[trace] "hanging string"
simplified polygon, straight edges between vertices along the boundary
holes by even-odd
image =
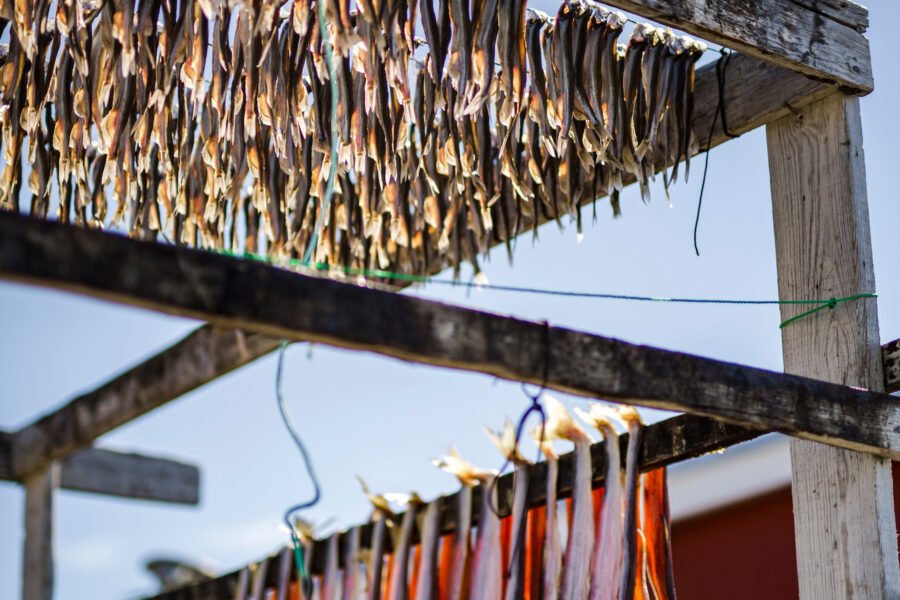
[[[735,305],[817,305],[817,309],[790,319],[780,324],[780,328],[798,319],[838,303],[865,298],[878,298],[876,293],[862,293],[840,298],[771,300],[763,299],[737,299],[653,296],[591,292],[483,283],[472,281],[467,282],[372,269],[357,269],[321,263],[305,265],[295,260],[286,260],[281,266],[294,266],[307,272],[338,271],[345,275],[358,276],[366,278],[395,280],[455,287],[475,288],[483,290],[577,298],[663,303]],[[247,253],[236,253],[220,250],[216,252],[240,258],[249,258],[273,264],[273,259],[265,256]]]
[[[716,63],[716,73],[718,93],[718,101],[717,106],[707,139],[704,163],[704,167],[693,232],[693,242],[696,255],[700,256],[698,244],[698,229],[700,214],[708,171],[710,148],[712,139],[719,116],[721,116],[723,133],[731,139],[739,137],[728,130],[724,100],[725,86],[725,76],[727,67],[731,59],[732,53],[723,48],[719,50],[721,56]]]
[[[305,468],[314,488],[313,497],[307,501],[288,508],[284,515],[284,521],[290,533],[294,550],[295,562],[298,572],[298,578],[307,598],[311,587],[311,582],[305,560],[304,553],[299,535],[291,518],[295,513],[312,507],[319,502],[321,494],[320,486],[307,450],[285,408],[282,390],[282,384],[283,362],[287,341],[282,339],[279,349],[275,388],[278,407],[283,422],[299,451],[303,460]]]

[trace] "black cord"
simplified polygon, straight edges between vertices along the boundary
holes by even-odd
[[[728,52],[722,51],[722,57],[716,63],[716,70],[719,98],[717,110],[721,116],[723,133],[728,137],[732,139],[739,137],[739,135],[731,133],[728,127],[724,101],[726,81],[726,71],[732,57],[732,52]]]
[[[707,140],[705,155],[704,169],[693,231],[693,241],[696,255],[700,256],[698,244],[698,229],[700,214],[708,171],[710,147],[712,139],[719,116],[721,115],[723,134],[733,139],[739,136],[732,133],[728,130],[724,100],[726,70],[733,53],[720,50],[722,55],[716,63],[716,70],[718,93],[718,102]]]

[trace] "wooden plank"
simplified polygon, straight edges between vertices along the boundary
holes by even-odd
[[[36,468],[89,443],[108,431],[206,383],[213,378],[249,362],[275,349],[280,340],[250,333],[243,339],[236,329],[219,330],[205,325],[174,346],[92,393],[73,401],[42,420],[43,425],[27,428],[17,439],[20,454],[19,468],[25,471]],[[727,66],[724,99],[730,132],[740,134],[790,113],[789,107],[798,108],[834,92],[836,87],[736,53]],[[721,119],[715,119],[719,93],[714,64],[698,69],[693,129],[705,148],[712,122],[717,124],[709,145],[713,147],[730,139],[723,131]],[[59,422],[54,428],[60,437],[50,438],[41,433],[50,421]],[[104,416],[103,420],[90,417],[102,406]],[[64,423],[82,423],[68,430]]]
[[[835,84],[829,84],[735,52],[731,56],[724,68],[725,85],[723,99],[729,133],[739,135],[791,114],[795,110],[832,94],[840,88]],[[731,139],[724,132],[721,118],[714,119],[719,103],[719,87],[715,71],[717,66],[713,62],[697,71],[695,90],[695,108],[692,123],[692,127],[701,149],[705,151],[711,125],[715,122],[710,147],[714,147]]]
[[[776,0],[609,0],[609,4],[741,52],[764,61],[840,85],[855,93],[868,94],[874,87],[868,41],[856,27],[849,27],[830,16],[859,21],[860,6],[841,11],[835,2]]]
[[[865,7],[848,0],[792,0],[793,2],[854,29],[861,33],[865,32],[869,26],[868,9]]]
[[[836,297],[875,291],[858,98],[836,94],[801,111],[799,116],[782,119],[767,128],[780,297],[784,299],[811,296]],[[883,458],[800,440],[791,440],[795,533],[801,599],[859,598],[900,598],[900,584],[890,462]],[[883,389],[882,357],[879,348],[877,312],[875,298],[843,304],[782,329],[785,371],[878,391]],[[796,306],[782,305],[782,319],[789,318],[804,310]]]
[[[123,373],[102,386],[72,400],[64,406],[14,434],[14,479],[21,479],[24,475],[89,444],[99,436],[246,363],[276,348],[279,340],[230,328],[214,328],[206,325],[193,332],[173,346]]]
[[[256,261],[141,241],[7,213],[0,215],[0,277],[63,289],[295,341],[314,341],[345,348],[370,351],[413,362],[480,372],[506,379],[541,384],[546,372],[548,387],[568,393],[708,416],[745,426],[771,430],[900,459],[900,406],[892,396],[628,343],[612,339],[321,278],[303,276]],[[64,438],[72,424],[50,418],[36,426],[33,436],[46,439]],[[16,445],[14,471],[23,473],[26,456]],[[87,418],[81,425],[94,427]]]
[[[58,483],[58,465],[52,464],[39,472],[34,474],[24,481],[25,493],[25,535],[23,559],[23,573],[22,596],[23,600],[52,600],[54,582],[53,561],[54,557],[53,544],[53,495]]]
[[[644,428],[639,460],[641,471],[645,472],[732,446],[759,436],[764,432],[722,423],[711,419],[689,415],[680,415]],[[152,600],[185,600],[197,598],[212,600],[231,598],[243,567],[217,578],[154,596]],[[532,508],[545,504],[546,480],[546,462],[540,462],[530,467],[526,507]],[[453,493],[433,500],[440,503],[441,533],[445,534],[454,532],[458,521],[456,513],[457,494]],[[558,498],[563,499],[571,497],[573,481],[573,453],[561,455],[557,482]],[[602,442],[591,446],[593,472],[592,479],[594,489],[602,486],[605,480],[605,450]],[[508,473],[498,479],[498,508],[501,514],[509,514],[514,474]],[[310,567],[313,574],[322,574],[329,537],[315,541]],[[472,526],[477,526],[480,516],[482,490],[480,486],[473,490]],[[360,545],[367,549],[371,543],[371,524],[362,524]],[[624,433],[619,439],[623,463],[629,435]],[[277,585],[277,570],[267,573],[267,586]],[[339,538],[339,556],[344,557],[345,533],[335,533]],[[413,532],[414,543],[418,543],[417,532]],[[269,560],[275,560],[279,555],[274,554]],[[386,549],[390,552],[390,538]],[[402,513],[396,519],[402,519]]]
[[[900,338],[883,346],[882,350],[885,386],[885,390],[888,394],[900,391]]]
[[[58,487],[64,489],[130,498],[195,505],[199,500],[199,484],[200,474],[199,467],[173,460],[117,451],[101,448],[87,448],[78,451],[61,460]],[[12,434],[0,430],[0,480],[19,481],[12,474]]]
[[[95,448],[88,448],[79,451],[61,461],[60,487],[64,489],[130,498],[190,505],[196,505],[199,501],[200,473],[199,467],[172,460]]]

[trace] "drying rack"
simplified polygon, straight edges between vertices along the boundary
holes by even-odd
[[[97,437],[277,348],[281,338],[376,352],[409,361],[481,372],[575,394],[690,413],[645,428],[640,467],[645,470],[698,456],[776,430],[790,435],[796,544],[801,598],[899,597],[900,581],[889,459],[900,459],[900,405],[884,392],[900,390],[900,339],[880,348],[876,303],[872,298],[846,302],[782,329],[785,375],[643,346],[584,333],[288,272],[262,263],[179,247],[165,246],[7,213],[0,215],[0,278],[55,288],[209,322],[180,342],[19,431],[0,434],[0,478],[23,483],[27,497],[23,598],[51,599],[53,586],[52,519],[53,489],[62,487],[173,502],[196,503],[199,471],[190,465],[91,447]],[[873,90],[866,9],[846,0],[611,0],[608,4],[735,50],[721,90],[713,64],[697,70],[693,131],[713,133],[705,150],[762,125],[767,131],[780,298],[840,297],[875,292],[858,96]],[[237,572],[163,597],[228,597]],[[453,531],[452,496],[441,500],[443,532]],[[559,485],[562,498],[571,486],[569,459],[562,457]],[[782,304],[782,318],[795,317],[803,308]],[[541,486],[533,485],[529,505],[541,503]],[[725,107],[729,132],[716,117],[721,102]],[[313,551],[313,570],[325,553]],[[544,466],[530,467],[537,482]],[[501,491],[512,485],[508,476],[500,480]],[[595,470],[595,485],[605,476]]]

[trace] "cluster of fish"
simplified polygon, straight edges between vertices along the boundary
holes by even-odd
[[[394,514],[385,495],[377,495],[362,487],[375,508],[366,547],[362,547],[361,525],[327,540],[324,574],[313,576],[313,584],[303,595],[304,600],[559,600],[675,600],[671,555],[666,475],[665,468],[640,475],[637,462],[641,433],[640,417],[633,408],[595,404],[577,414],[602,434],[606,451],[605,486],[592,491],[591,438],[558,401],[545,396],[548,418],[543,434],[539,426],[531,432],[547,461],[545,501],[538,506],[527,507],[529,464],[517,450],[515,429],[508,420],[502,432],[487,432],[500,451],[516,468],[508,514],[499,515],[497,486],[491,485],[497,473],[478,469],[462,459],[455,449],[434,463],[456,476],[461,484],[455,507],[454,533],[442,533],[440,498],[427,504],[414,494],[406,500],[407,510],[402,516]],[[566,440],[575,444],[573,492],[561,510],[557,499],[558,459],[551,441]],[[289,548],[282,556],[281,576],[277,598],[300,597],[299,586],[290,584],[292,556]],[[257,570],[254,584],[246,574],[236,597],[264,600],[266,574]],[[630,435],[624,470],[614,423],[620,423]],[[473,527],[473,491],[477,487],[482,491],[477,527]],[[312,536],[305,536],[307,562],[314,548]]]
[[[261,0],[11,0],[0,4],[0,38],[9,40],[0,52],[1,210],[18,210],[23,184],[31,193],[30,215],[47,217],[53,191],[58,193],[57,219],[91,227],[121,227],[140,239],[164,238],[179,245],[298,258],[309,248],[316,262],[339,266],[426,274],[468,259],[477,267],[478,256],[544,221],[570,215],[581,224],[581,206],[609,193],[617,214],[619,189],[633,178],[646,194],[649,179],[662,168],[667,189],[683,161],[686,173],[695,142],[691,132],[694,66],[705,45],[653,26],[638,23],[626,43],[619,43],[626,18],[589,0],[566,0],[554,18],[525,8],[525,0],[361,0]],[[327,203],[326,182],[335,168],[334,201]],[[425,39],[414,37],[419,22]],[[327,24],[321,35],[319,10]]]

